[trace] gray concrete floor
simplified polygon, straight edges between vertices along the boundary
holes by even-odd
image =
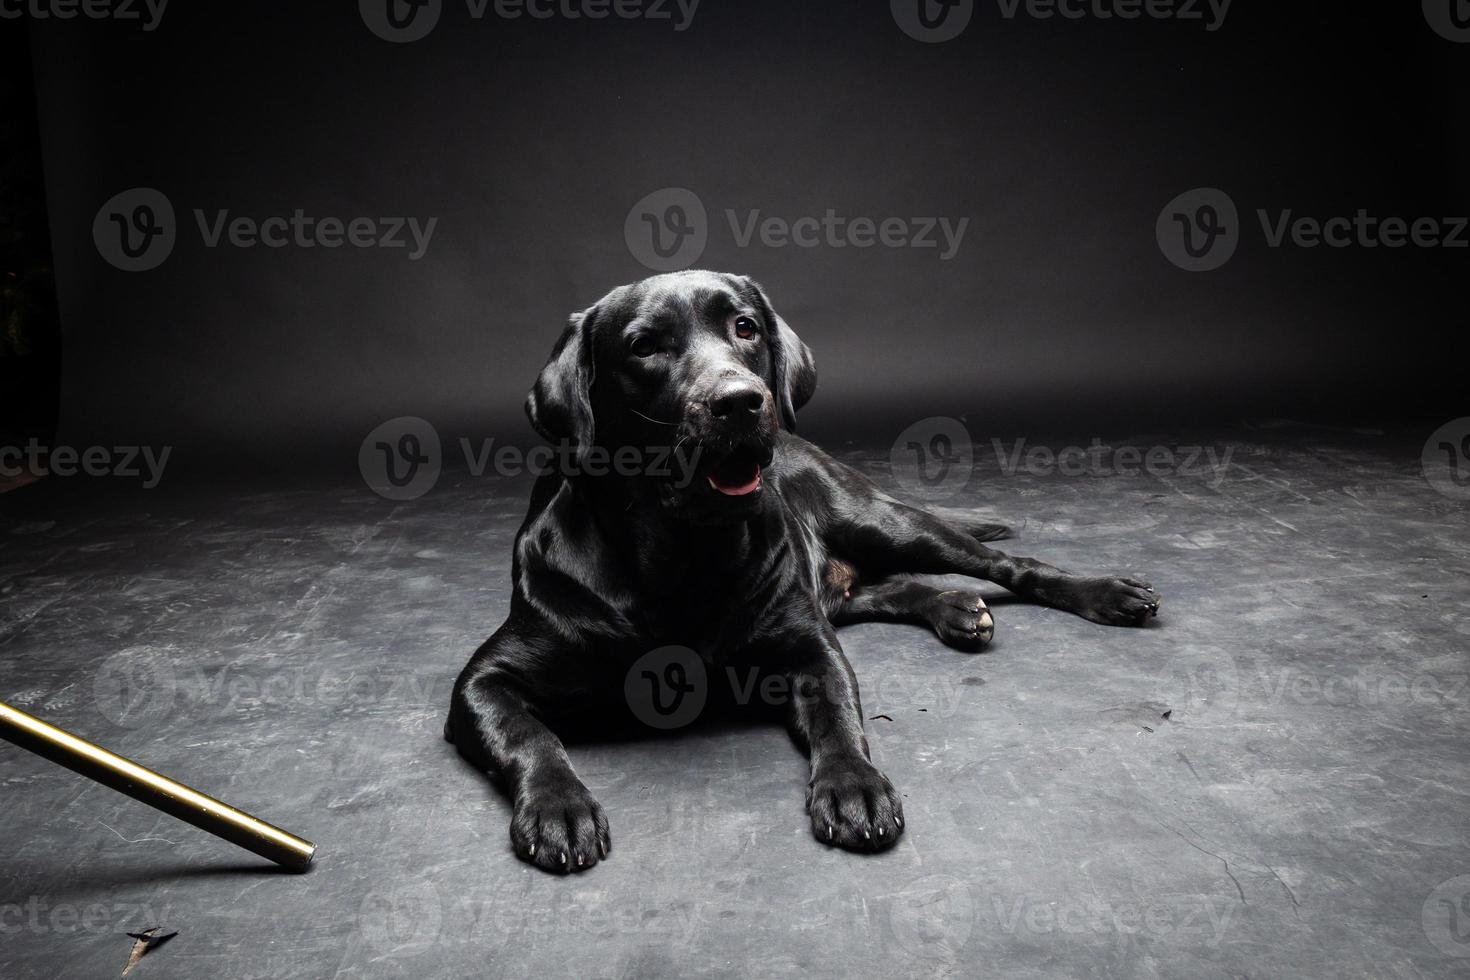
[[[158,924],[180,933],[133,972],[139,978],[932,976],[1097,977],[1466,976],[1470,966],[1470,661],[1468,505],[1438,495],[1420,476],[1416,437],[1298,429],[1240,440],[1225,471],[1099,476],[1006,476],[986,446],[968,487],[943,505],[1025,524],[1011,550],[1082,570],[1142,572],[1165,592],[1164,615],[1148,630],[1114,630],[996,596],[997,638],[987,654],[964,656],[912,626],[861,625],[841,634],[864,689],[875,759],[904,794],[909,829],[900,847],[875,858],[830,851],[813,841],[801,807],[806,765],[780,728],[763,724],[572,748],[573,761],[612,819],[614,854],[591,873],[558,880],[515,861],[507,842],[508,805],[440,740],[452,677],[507,609],[510,542],[523,512],[527,481],[448,475],[422,500],[391,504],[354,483],[282,489],[199,487],[124,494],[104,479],[46,505],[47,481],[0,500],[0,696],[319,842],[321,859],[308,875],[277,874],[232,847],[3,744],[0,751],[0,977],[116,977],[131,946],[123,932]],[[887,451],[848,456],[891,484]]]

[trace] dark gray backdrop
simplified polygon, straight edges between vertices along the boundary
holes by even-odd
[[[698,265],[754,274],[817,353],[823,379],[807,423],[818,434],[890,437],[924,414],[964,414],[977,437],[1062,425],[1081,434],[1114,421],[1160,426],[1262,414],[1334,419],[1449,415],[1463,358],[1465,250],[1267,247],[1254,209],[1310,215],[1446,216],[1467,214],[1465,96],[1470,47],[1438,36],[1417,5],[1271,4],[1239,0],[1217,31],[1198,21],[1006,18],[990,0],[955,40],[922,44],[901,31],[886,0],[702,1],[687,31],[665,19],[473,19],[463,0],[446,0],[434,31],[410,44],[380,40],[353,4],[170,5],[156,28],[84,19],[31,25],[65,344],[61,442],[173,444],[177,468],[212,455],[259,467],[303,452],[351,466],[360,438],[390,416],[423,415],[447,433],[527,438],[519,404],[568,312],[647,272],[624,243],[624,222],[635,201],[665,186],[693,189],[709,212],[709,240]],[[204,248],[192,211],[246,215],[438,217],[426,256],[411,262],[403,249]],[[793,219],[806,215],[969,218],[961,250],[948,262],[933,249],[738,246],[726,225],[726,208]],[[1154,224],[1169,199],[1196,186],[1222,188],[1240,208],[1241,244],[1215,272],[1186,273],[1164,258]],[[111,196],[138,185],[161,190],[177,211],[178,243],[157,269],[128,273],[102,261],[92,222]]]

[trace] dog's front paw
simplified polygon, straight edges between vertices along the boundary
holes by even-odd
[[[808,787],[807,805],[814,833],[823,843],[858,851],[880,851],[893,845],[904,830],[901,798],[888,779],[864,758],[845,758],[823,763],[815,769]]]
[[[1135,578],[1105,577],[1087,580],[1080,585],[1077,610],[1083,617],[1100,624],[1118,626],[1141,626],[1150,618],[1157,616],[1162,599],[1149,583]]]
[[[994,631],[994,624],[987,606],[979,594],[961,591],[946,591],[937,594],[929,605],[928,618],[936,634],[948,646],[966,652],[978,651],[991,641]]]
[[[610,852],[610,837],[607,819],[601,807],[582,783],[574,775],[568,774],[528,784],[516,797],[511,825],[511,837],[516,856],[549,872],[564,874],[588,870]]]

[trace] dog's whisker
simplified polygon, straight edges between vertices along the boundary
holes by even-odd
[[[677,422],[668,422],[652,418],[641,412],[635,409],[630,408],[629,411],[638,416],[646,420],[655,424],[671,426],[677,426]]]

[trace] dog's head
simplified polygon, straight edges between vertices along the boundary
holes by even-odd
[[[772,465],[778,430],[796,431],[796,414],[815,391],[816,374],[810,350],[774,311],[762,288],[748,278],[699,270],[657,276],[618,288],[590,308],[572,316],[526,401],[526,410],[535,429],[552,442],[573,443],[583,452],[596,447],[616,460],[617,452],[648,465],[640,485],[653,488],[666,507],[697,520],[734,519],[753,509],[762,497],[762,472]],[[654,449],[674,449],[672,457],[663,457],[668,474],[656,473]]]

